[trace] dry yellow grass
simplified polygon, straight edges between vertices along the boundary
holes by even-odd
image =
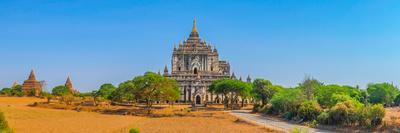
[[[70,110],[61,110],[32,107],[26,106],[27,104],[42,100],[34,98],[18,98],[0,97],[0,110],[4,112],[8,121],[10,126],[18,133],[23,133],[27,132],[32,133],[45,133],[49,132],[66,133],[75,133],[100,132],[111,133],[116,132],[127,133],[130,128],[137,127],[142,133],[151,132],[196,132],[200,133],[209,132],[241,132],[248,133],[267,132],[271,131],[259,126],[253,125],[240,121],[238,122],[236,118],[224,112],[213,112],[211,116],[209,112],[195,112],[193,116],[185,117],[168,117],[154,118],[134,116],[108,115],[91,112],[78,112]]]
[[[386,110],[386,114],[384,119],[388,124],[389,126],[396,127],[398,129],[400,129],[400,107],[394,107],[392,108],[387,108]]]

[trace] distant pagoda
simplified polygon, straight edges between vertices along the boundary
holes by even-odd
[[[78,93],[78,92],[73,86],[72,82],[70,78],[70,77],[69,75],[66,81],[65,85],[68,89],[70,92],[74,94],[74,93]]]
[[[29,94],[33,93],[34,96],[39,96],[42,91],[42,86],[41,82],[36,80],[36,77],[34,71],[35,70],[31,70],[29,77],[27,80],[25,80],[22,86],[22,91],[23,91],[25,95],[29,95]]]

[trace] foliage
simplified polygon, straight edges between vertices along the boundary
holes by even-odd
[[[12,131],[9,126],[7,120],[6,120],[3,112],[0,112],[0,132],[2,132],[3,133],[3,132],[7,133],[8,132],[12,132]]]
[[[11,96],[12,94],[12,88],[3,88],[0,92],[0,94],[8,96]]]
[[[348,86],[331,85],[328,85],[324,86],[319,86],[321,87],[317,89],[316,94],[317,100],[321,106],[322,105],[324,107],[331,107],[335,105],[336,105],[336,103],[345,101],[350,99],[354,99],[359,101],[361,102],[365,101],[366,98],[367,97],[362,94],[362,91],[356,88]]]
[[[17,85],[13,88],[12,89],[12,96],[19,96],[20,97],[24,95],[23,91],[22,90],[22,86],[21,85]]]
[[[129,131],[129,133],[140,133],[139,130],[140,129],[135,128],[131,128]]]
[[[130,79],[129,81],[124,82],[119,85],[118,87],[112,94],[111,100],[114,101],[119,102],[126,101],[130,101],[134,100],[135,96],[133,95],[138,94],[140,93],[136,92],[135,93],[135,88],[133,83]]]
[[[323,112],[316,118],[318,119],[316,119],[318,123],[323,124],[329,124],[333,122],[330,121],[330,117],[328,112]]]
[[[231,104],[231,107],[233,107],[233,104],[238,100],[239,96],[243,97],[248,97],[251,95],[252,87],[251,85],[242,81],[234,79],[223,79],[213,82],[208,91],[215,94],[221,94],[225,97],[224,102],[225,108],[227,108],[230,101]]]
[[[359,120],[359,124],[363,126],[370,127],[375,127],[381,124],[385,115],[385,111],[386,112],[382,104],[376,104],[374,105],[369,105],[359,110],[361,111],[358,112]]]
[[[0,92],[0,94],[8,96],[18,96],[20,97],[24,95],[23,91],[22,90],[22,86],[20,85],[16,85],[15,87],[11,88],[3,88]]]
[[[307,100],[313,100],[314,98],[315,91],[321,86],[323,85],[322,83],[315,79],[308,77],[306,77],[304,81],[300,84],[299,83],[299,87],[303,90],[303,92],[305,95]]]
[[[112,98],[112,94],[116,89],[116,87],[111,84],[103,84],[98,91],[97,90],[95,94],[97,97],[101,97],[103,99],[111,100]]]
[[[398,94],[395,99],[394,101],[395,105],[400,106],[400,94]]]
[[[178,85],[175,80],[168,78],[152,72],[148,72],[141,76],[135,77],[131,82],[133,83],[133,87],[134,87],[132,91],[134,96],[138,99],[143,100],[146,102],[146,106],[148,110],[149,114],[153,103],[153,102],[158,101],[164,101],[168,100],[173,101],[178,100],[180,97],[180,91]]]
[[[55,96],[64,96],[72,94],[68,89],[66,86],[62,85],[58,86],[57,86],[52,89],[52,94]]]
[[[284,90],[279,92],[275,94],[271,100],[272,108],[272,112],[276,114],[279,114],[287,112],[297,112],[296,110],[301,104],[305,99],[303,94],[302,96],[302,94],[301,90],[297,89],[286,89]]]
[[[355,104],[354,101],[349,100],[347,101],[346,101],[338,103],[333,107],[331,109],[329,112],[330,122],[330,124],[335,124],[342,125],[344,124],[349,125],[354,123],[357,122],[358,118],[357,117],[357,111],[361,108],[359,104],[358,106],[356,102]]]
[[[319,102],[313,101],[304,101],[300,106],[297,113],[299,118],[302,119],[304,120],[302,121],[310,121],[315,120],[322,111],[322,109],[318,103]]]
[[[283,89],[283,88],[279,86],[275,86],[268,80],[261,79],[257,79],[253,81],[253,92],[255,100],[260,101],[261,101],[262,106],[266,105],[276,92],[277,92]]]
[[[397,88],[391,84],[387,83],[377,83],[375,84],[369,84],[367,90],[370,96],[369,98],[370,102],[374,104],[379,104],[377,103],[383,104],[387,106],[390,106],[394,104],[394,101],[399,92],[398,88]]]

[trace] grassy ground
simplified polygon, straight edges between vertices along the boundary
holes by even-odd
[[[253,133],[262,132],[271,132],[273,131],[265,128],[247,123],[236,118],[223,111],[205,111],[191,112],[191,115],[186,116],[154,117],[114,115],[83,111],[79,112],[72,110],[49,109],[25,106],[34,102],[43,102],[44,100],[33,98],[20,98],[0,97],[0,110],[4,112],[11,128],[18,133],[22,133],[26,132],[33,133],[44,133],[48,132],[69,133],[94,132],[120,133],[127,133],[129,129],[134,127],[145,133],[148,132],[197,132],[201,133],[208,132],[249,132]],[[154,113],[171,112],[172,108],[167,108],[164,110],[159,110]]]
[[[392,108],[387,108],[386,111],[386,117],[385,115],[384,121],[386,121],[388,127],[386,128],[392,129],[394,131],[400,132],[400,107],[394,107]]]

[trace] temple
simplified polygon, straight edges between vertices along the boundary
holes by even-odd
[[[73,94],[78,93],[78,92],[73,86],[72,82],[69,75],[66,81],[65,85],[69,91]]]
[[[181,90],[181,102],[184,102],[197,104],[216,103],[220,103],[222,100],[222,96],[214,95],[207,91],[212,82],[219,79],[226,78],[230,78],[230,65],[227,61],[223,61],[219,59],[219,54],[217,48],[206,42],[200,39],[199,33],[196,26],[196,22],[194,19],[193,27],[188,39],[187,39],[180,43],[178,47],[174,45],[172,57],[172,63],[171,72],[170,74],[167,65],[165,66],[163,75],[175,79],[178,83]]]
[[[25,95],[29,95],[40,96],[40,94],[42,91],[42,84],[41,82],[36,80],[36,76],[35,75],[34,70],[31,70],[29,77],[27,80],[25,80],[22,86],[22,89]]]

